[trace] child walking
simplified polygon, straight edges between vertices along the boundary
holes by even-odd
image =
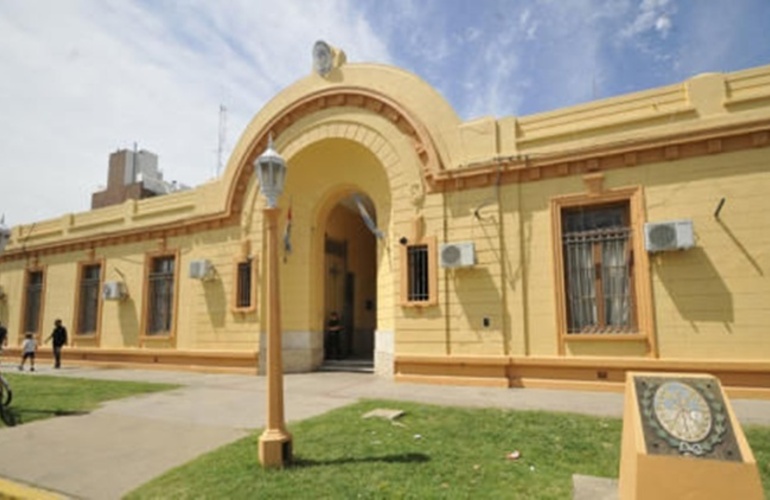
[[[23,371],[24,366],[27,359],[29,358],[31,367],[29,371],[35,371],[35,355],[37,344],[35,339],[31,333],[25,334],[25,339],[22,346],[22,356],[21,363],[18,367],[19,371]]]

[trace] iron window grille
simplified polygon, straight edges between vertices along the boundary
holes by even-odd
[[[83,335],[96,333],[97,325],[100,295],[100,287],[101,265],[97,264],[83,266],[81,276],[79,291],[78,329],[77,333]]]
[[[149,302],[147,335],[161,335],[170,333],[172,328],[173,315],[175,261],[173,255],[153,258],[151,271],[149,277]]]

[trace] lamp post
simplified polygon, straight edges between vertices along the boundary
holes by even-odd
[[[260,184],[260,190],[267,200],[267,204],[263,211],[263,218],[267,226],[267,359],[266,375],[267,379],[267,418],[266,427],[259,439],[259,460],[263,467],[281,467],[291,462],[292,456],[292,437],[285,428],[284,416],[282,346],[280,315],[280,295],[278,269],[278,218],[280,210],[277,206],[277,201],[283,189],[286,172],[285,160],[275,151],[271,134],[266,151],[256,159],[254,165]]]
[[[5,219],[4,214],[0,219],[0,254],[2,254],[6,246],[10,239],[11,234],[11,230],[5,223]]]
[[[0,255],[2,255],[10,239],[11,235],[11,231],[9,227],[5,224],[5,216],[3,215],[0,219]],[[1,285],[0,288],[0,301],[5,300],[5,294]]]

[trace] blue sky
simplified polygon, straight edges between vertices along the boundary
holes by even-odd
[[[227,107],[225,153],[230,151],[250,119],[275,93],[311,72],[311,47],[319,38],[345,50],[349,63],[372,62],[395,65],[417,74],[436,88],[465,120],[485,116],[527,115],[678,82],[703,72],[728,72],[770,63],[770,0],[355,0],[227,0],[136,0],[0,0],[0,149],[2,153],[0,210],[9,225],[25,224],[89,209],[91,194],[106,183],[108,154],[134,145],[157,153],[165,178],[196,186],[218,175],[219,105]]]

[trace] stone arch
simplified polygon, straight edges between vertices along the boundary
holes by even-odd
[[[424,177],[415,176],[411,179],[403,174],[412,158],[404,158],[406,151],[402,144],[394,144],[392,135],[388,137],[387,131],[383,131],[375,124],[353,119],[341,119],[333,115],[321,119],[298,124],[292,130],[285,130],[275,145],[290,166],[294,157],[304,149],[327,140],[338,139],[350,141],[359,145],[370,152],[384,169],[388,179],[391,195],[388,206],[384,206],[373,199],[377,213],[385,214],[390,211],[395,198],[394,188],[406,180],[409,199],[423,196],[427,188],[423,183]],[[259,200],[259,194],[256,183],[252,181],[251,188],[243,192],[244,198],[241,210],[243,230],[248,232],[252,222],[252,215]]]
[[[268,138],[272,135],[280,151],[285,145],[284,134],[310,117],[328,110],[351,109],[378,116],[394,127],[409,143],[416,159],[425,189],[431,191],[435,189],[435,179],[444,168],[444,163],[426,126],[416,119],[403,106],[387,96],[375,90],[356,87],[336,87],[310,93],[286,106],[265,123],[248,143],[227,189],[226,210],[232,215],[242,212],[247,200],[249,182],[253,175],[252,168],[253,162],[267,146]],[[390,157],[380,152],[382,146],[390,142],[372,128],[368,129],[359,123],[352,122],[341,128],[325,127],[319,131],[314,131],[307,140],[320,139],[324,133],[327,137],[342,137],[360,142],[379,154],[383,154],[382,160],[390,161]]]

